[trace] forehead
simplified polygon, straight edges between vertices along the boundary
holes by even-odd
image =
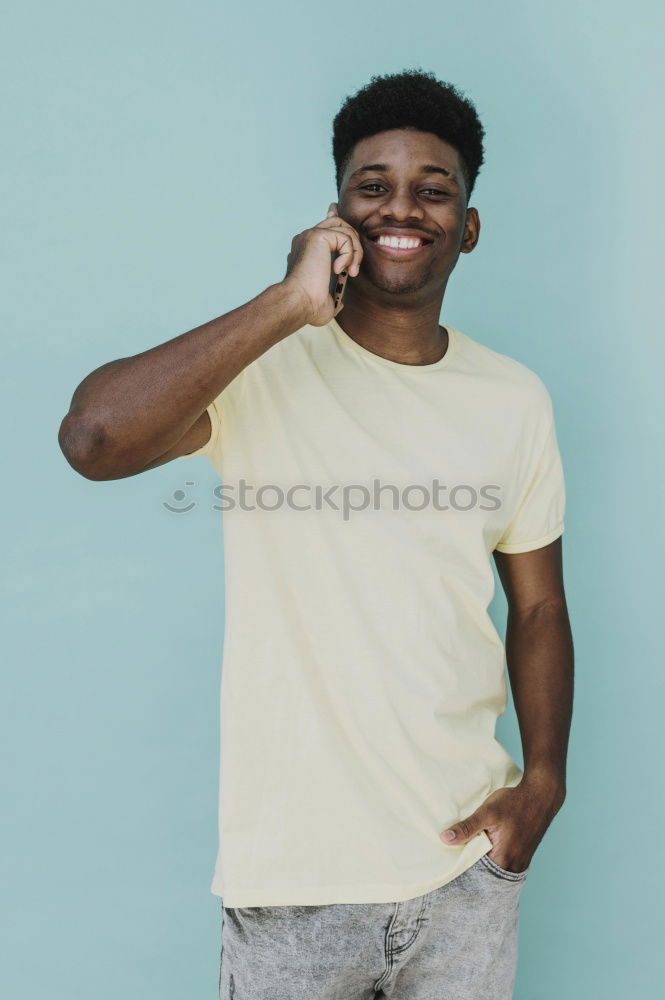
[[[432,163],[451,171],[455,176],[459,176],[461,164],[457,150],[432,133],[409,129],[392,129],[361,139],[353,149],[348,167],[350,172],[363,164],[380,162],[391,168],[417,167],[422,163]]]

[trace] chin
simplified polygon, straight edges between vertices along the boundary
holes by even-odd
[[[419,291],[429,283],[430,277],[427,273],[407,280],[396,278],[391,279],[385,276],[377,276],[370,279],[371,284],[378,289],[389,294],[398,295],[403,295]]]

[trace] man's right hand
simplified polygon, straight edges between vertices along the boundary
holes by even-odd
[[[338,255],[333,264],[333,271],[338,274],[347,269],[350,279],[358,274],[364,251],[357,231],[336,214],[338,205],[331,202],[326,219],[312,228],[305,230],[293,238],[291,250],[287,259],[287,271],[282,284],[301,295],[307,316],[306,323],[315,326],[323,326],[343,309],[343,302],[334,310],[332,297],[329,291],[332,255],[338,250]]]

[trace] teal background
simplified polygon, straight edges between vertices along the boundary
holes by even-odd
[[[205,459],[183,460],[125,480],[95,484],[73,473],[58,448],[57,431],[77,384],[93,369],[112,359],[136,354],[236,307],[283,277],[292,236],[322,219],[335,195],[330,123],[342,101],[376,74],[421,67],[458,86],[474,101],[486,129],[486,159],[473,196],[483,226],[476,251],[461,256],[444,300],[442,318],[481,342],[534,368],[550,389],[567,480],[566,585],[576,645],[577,675],[567,799],[535,855],[523,894],[517,1000],[645,1000],[662,996],[662,859],[657,844],[663,828],[662,397],[663,7],[655,2],[544,3],[340,3],[85,2],[23,3],[4,12],[2,52],[2,297],[4,430],[2,788],[0,987],[11,1000],[217,997],[220,902],[209,890],[217,844],[218,705],[224,607],[221,521],[212,508],[215,473]],[[521,759],[512,704],[499,724],[499,738]],[[170,513],[164,506],[179,488],[196,504],[188,513]],[[506,606],[500,593],[491,610],[502,625]]]

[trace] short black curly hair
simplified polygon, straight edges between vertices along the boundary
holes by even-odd
[[[467,198],[471,196],[479,170],[484,160],[483,139],[485,132],[473,103],[454,85],[439,81],[432,72],[413,69],[398,73],[371,77],[371,81],[352,96],[348,96],[333,121],[332,151],[335,163],[337,191],[340,191],[341,181],[355,145],[362,139],[389,129],[410,128],[433,133],[457,150],[461,163],[467,190]]]

